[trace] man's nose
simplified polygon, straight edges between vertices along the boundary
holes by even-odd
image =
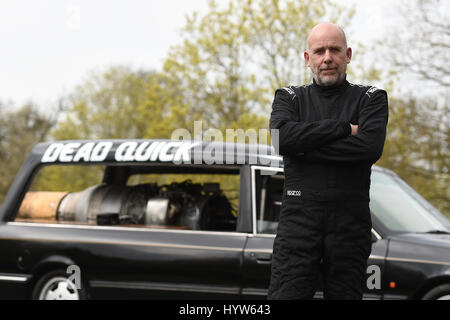
[[[326,50],[325,53],[324,57],[324,61],[323,62],[327,64],[331,63],[332,62],[332,58],[329,50]]]

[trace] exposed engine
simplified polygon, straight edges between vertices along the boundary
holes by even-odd
[[[235,230],[236,226],[236,218],[229,201],[222,191],[218,183],[208,183],[202,184],[186,181],[179,183],[174,183],[159,186],[153,183],[134,186],[102,185],[93,186],[80,192],[60,193],[42,192],[28,192],[19,210],[18,218],[37,219],[44,217],[48,220],[52,218],[60,222],[71,221],[90,224],[107,225],[146,225],[166,227],[178,227],[193,230],[214,230],[218,231]],[[37,200],[44,205],[34,206]],[[46,204],[48,198],[51,203]],[[51,213],[48,208],[52,208]]]

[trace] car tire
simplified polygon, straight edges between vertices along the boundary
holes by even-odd
[[[434,288],[425,294],[422,299],[425,300],[450,300],[450,284],[444,284]]]
[[[57,269],[47,273],[40,277],[33,289],[32,296],[32,300],[84,300],[88,298],[86,286],[82,284],[80,289],[77,289],[75,283],[69,280],[70,274],[66,273],[66,270],[61,269]]]

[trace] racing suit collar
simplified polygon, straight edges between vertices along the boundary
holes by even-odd
[[[347,87],[349,86],[349,82],[347,81],[345,76],[345,79],[340,83],[336,85],[330,86],[324,86],[318,85],[314,78],[312,86],[316,90],[320,93],[327,95],[338,94],[344,92]]]

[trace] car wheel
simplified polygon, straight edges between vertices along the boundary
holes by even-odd
[[[80,289],[77,289],[76,284],[69,279],[70,275],[65,272],[65,270],[59,269],[45,274],[37,281],[32,294],[32,300],[83,300],[87,298],[87,292],[85,286],[82,285]]]
[[[441,285],[434,288],[424,295],[423,300],[450,300],[450,284],[443,284],[445,285]]]

